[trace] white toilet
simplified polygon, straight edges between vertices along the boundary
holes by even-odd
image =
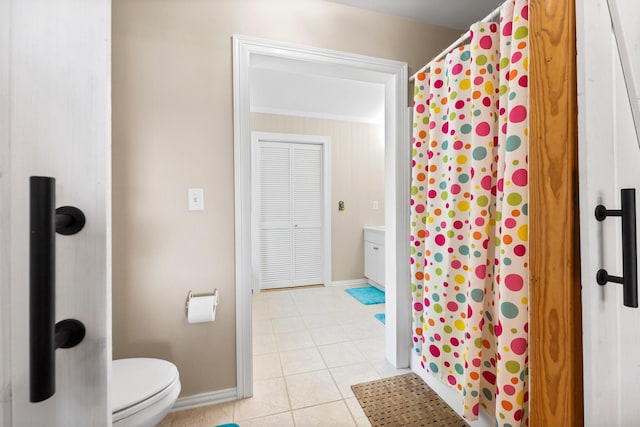
[[[131,358],[127,359],[112,360],[112,420],[114,426],[123,427],[149,427],[156,426],[167,414],[174,404],[181,390],[178,370],[174,364],[164,360],[148,358]]]

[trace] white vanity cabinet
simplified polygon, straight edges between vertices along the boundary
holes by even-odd
[[[384,243],[385,237],[384,226],[377,226],[375,227],[364,227],[364,274],[370,284],[379,288],[384,289],[385,283],[385,248]]]

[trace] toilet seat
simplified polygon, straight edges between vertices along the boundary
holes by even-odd
[[[180,391],[179,375],[176,366],[168,361],[147,358],[115,359],[112,365],[112,410],[113,416],[112,420],[114,424],[137,417],[147,416],[144,410],[154,405],[165,406],[167,411],[159,411],[163,418],[175,401]]]

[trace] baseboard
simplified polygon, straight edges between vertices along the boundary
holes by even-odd
[[[338,281],[333,281],[329,283],[325,283],[325,286],[329,287],[340,286],[362,285],[368,284],[367,283],[367,279],[363,278],[359,279],[346,280]]]
[[[374,281],[370,279],[367,279],[367,283],[372,286],[384,292],[385,292],[385,287]]]
[[[198,407],[205,406],[237,400],[237,388],[232,388],[226,389],[179,398],[172,408],[171,412],[179,411]]]

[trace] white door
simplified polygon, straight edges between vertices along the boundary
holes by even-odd
[[[606,269],[609,275],[623,276],[621,217],[608,217],[602,222],[596,220],[594,212],[597,205],[602,205],[611,210],[621,210],[621,189],[635,189],[638,193],[635,198],[640,198],[640,149],[631,108],[638,108],[638,98],[630,103],[628,94],[633,93],[640,83],[640,27],[638,23],[640,4],[637,0],[611,0],[613,15],[611,20],[607,0],[576,1],[578,16],[578,82],[579,113],[581,266],[582,279],[585,421],[585,426],[640,426],[640,308],[623,307],[623,285],[612,282],[600,287],[596,282],[596,274],[599,269]]]
[[[2,346],[4,371],[2,387],[9,389],[10,401],[3,407],[2,422],[5,426],[106,426],[111,424],[109,385],[111,352],[110,259],[110,25],[110,0],[73,1],[69,0],[41,1],[5,0],[0,7],[2,38],[0,45],[0,125],[0,156],[1,215],[0,230],[3,240],[0,260],[2,269],[2,334],[10,338]],[[30,176],[55,177],[56,206],[74,205],[84,212],[86,224],[78,234],[56,237],[55,320],[76,319],[85,324],[86,336],[76,347],[55,351],[55,395],[38,403],[30,402],[30,309],[29,298],[30,276],[30,207],[29,186]],[[34,269],[40,271],[41,264],[35,264]]]
[[[323,146],[318,144],[287,142],[276,142],[256,139],[255,203],[257,220],[257,253],[255,260],[258,270],[258,281],[260,289],[300,286],[323,283]]]

